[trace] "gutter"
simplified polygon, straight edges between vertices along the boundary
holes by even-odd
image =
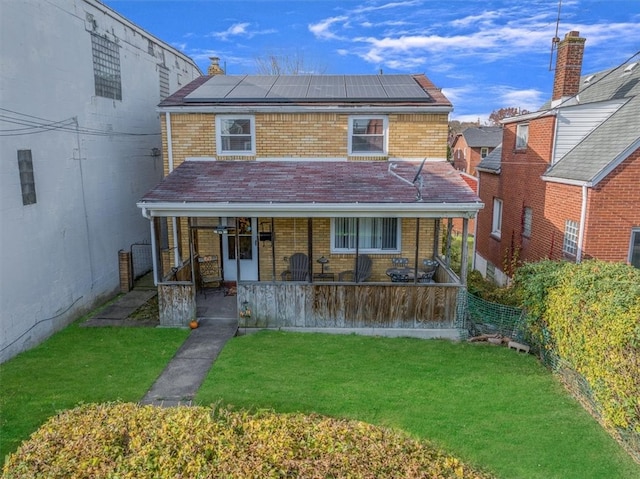
[[[304,217],[377,217],[383,214],[393,217],[402,218],[454,218],[459,217],[474,218],[478,211],[484,207],[482,202],[452,204],[448,203],[391,203],[387,204],[373,203],[305,203],[238,203],[218,202],[214,203],[192,202],[149,202],[141,201],[136,205],[154,217],[174,217],[189,216],[194,217],[229,216]]]
[[[346,106],[328,105],[320,106],[280,105],[205,105],[183,106],[158,107],[157,111],[161,113],[239,113],[243,114],[262,113],[307,113],[312,112],[319,113],[341,113],[356,114],[367,113],[372,114],[401,113],[419,113],[423,114],[444,113],[449,113],[453,111],[453,107],[447,106],[387,106],[383,105],[379,106]]]
[[[585,225],[588,194],[588,188],[585,184],[582,187],[582,197],[581,210],[579,231],[578,236],[576,258],[576,263],[580,263],[582,259],[584,238]]]

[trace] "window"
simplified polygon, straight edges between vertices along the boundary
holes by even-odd
[[[488,147],[481,147],[481,151],[480,152],[481,158],[485,158],[488,155],[489,151]]]
[[[496,198],[494,198],[493,203],[493,210],[492,229],[491,234],[499,238],[501,235],[502,213],[503,205],[503,200]]]
[[[565,225],[565,229],[563,243],[563,251],[566,255],[575,256],[577,252],[578,244],[578,222],[571,220],[566,220]]]
[[[531,207],[523,207],[522,230],[522,235],[526,237],[530,237],[531,235],[532,223],[532,219],[533,211]]]
[[[517,150],[526,149],[528,142],[528,132],[529,124],[518,124],[516,132],[516,142],[515,147]]]
[[[365,156],[386,155],[387,151],[387,143],[386,139],[387,133],[387,117],[383,116],[367,117],[349,117],[349,133],[348,142],[349,154]]]
[[[332,251],[341,252],[351,252],[356,250],[356,230],[359,222],[359,241],[358,250],[364,252],[378,252],[382,251],[395,252],[400,251],[400,223],[397,218],[360,218],[358,223],[358,218],[334,218],[332,222]]]
[[[95,90],[95,95],[118,100],[122,99],[120,64],[119,51],[119,46],[114,42],[95,34],[91,33]]]
[[[255,155],[255,129],[253,116],[239,115],[233,116],[216,116],[216,137],[217,151],[218,155]]]
[[[640,268],[640,228],[633,228],[631,234],[629,253],[629,263],[637,268]]]
[[[159,75],[159,79],[160,99],[163,100],[169,96],[170,92],[169,69],[163,66],[159,66],[158,69]]]
[[[17,156],[18,162],[23,205],[36,204],[36,195],[32,156],[31,150],[17,150]]]

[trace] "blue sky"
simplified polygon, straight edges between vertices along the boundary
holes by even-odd
[[[502,107],[517,107],[532,111],[537,110],[551,95],[553,73],[550,69],[551,40],[556,35],[559,0],[444,1],[422,0],[300,0],[294,1],[250,0],[103,0],[103,2],[141,27],[190,56],[205,73],[211,56],[219,57],[228,74],[256,74],[256,59],[271,55],[302,59],[308,72],[332,74],[425,73],[455,105],[450,119],[486,122],[491,112]],[[640,51],[640,0],[562,0],[558,36],[562,39],[570,30],[577,30],[586,40],[583,75],[619,65]]]

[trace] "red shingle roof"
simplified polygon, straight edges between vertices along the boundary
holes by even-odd
[[[417,189],[409,183],[413,181],[420,165],[407,162],[398,162],[392,172],[410,182],[404,181],[387,170],[393,162],[377,161],[345,161],[341,162],[309,161],[188,161],[181,164],[158,185],[146,194],[141,201],[148,203],[160,202],[167,203],[213,203],[217,202],[244,203],[350,204],[359,203],[416,203]],[[478,197],[448,162],[426,162],[421,172],[422,180],[422,203],[466,204],[480,202]]]

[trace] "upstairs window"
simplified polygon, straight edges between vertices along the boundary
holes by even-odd
[[[489,148],[487,147],[481,147],[481,151],[480,152],[481,158],[485,158],[488,154],[489,152]]]
[[[32,156],[31,150],[18,150],[17,155],[19,171],[23,205],[36,204],[36,195]]]
[[[502,214],[503,206],[503,200],[496,198],[494,198],[493,203],[493,207],[492,228],[491,235],[500,238],[501,236]]]
[[[216,117],[216,142],[218,155],[241,155],[248,156],[255,155],[255,121],[253,116],[243,115],[228,116],[224,115]]]
[[[361,116],[354,116],[349,118],[349,125],[348,150],[350,155],[363,156],[379,156],[387,154],[387,133],[388,121],[386,116],[371,116],[367,117]]]
[[[400,251],[400,223],[397,218],[360,218],[359,220],[356,218],[334,218],[332,222],[332,251],[337,252],[356,252],[356,236],[358,239],[358,251],[363,252],[396,252]],[[359,222],[359,232],[358,227]]]
[[[516,150],[522,150],[527,148],[528,140],[528,136],[529,124],[518,124],[516,132],[516,141],[515,146]]]
[[[566,220],[565,225],[565,229],[563,243],[563,253],[568,256],[575,257],[577,253],[578,245],[578,222],[571,220]]]
[[[95,95],[111,99],[122,100],[122,94],[120,64],[119,47],[116,43],[109,40],[96,34],[91,34],[95,91]]]
[[[637,268],[640,268],[640,228],[633,228],[631,234],[631,236],[629,252],[629,256],[628,260],[630,264]]]

